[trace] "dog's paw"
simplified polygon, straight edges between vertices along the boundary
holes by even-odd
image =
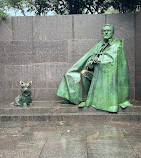
[[[30,103],[29,106],[32,106],[32,103]]]
[[[27,106],[27,103],[23,103],[23,106]]]

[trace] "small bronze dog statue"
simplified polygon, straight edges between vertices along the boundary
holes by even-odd
[[[21,90],[21,94],[16,97],[14,101],[15,102],[10,103],[13,105],[18,106],[25,106],[29,105],[32,106],[32,98],[31,89],[32,81],[28,82],[30,83],[25,83],[21,81],[20,80]]]

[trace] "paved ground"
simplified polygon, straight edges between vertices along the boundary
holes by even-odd
[[[62,122],[26,122],[18,123],[20,122],[12,123],[0,123],[0,158],[141,158],[141,123],[133,122],[135,123],[129,122],[115,122],[101,123],[96,122],[93,124],[88,124],[84,126],[79,125],[76,123],[70,125],[65,122],[61,121]]]

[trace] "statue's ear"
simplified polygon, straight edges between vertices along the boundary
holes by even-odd
[[[20,81],[20,82],[21,87],[24,83],[23,81]]]
[[[32,81],[30,81],[29,83],[30,87],[32,85]]]

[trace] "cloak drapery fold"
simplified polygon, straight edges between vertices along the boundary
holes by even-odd
[[[87,96],[85,102],[85,106],[92,106],[96,108],[97,109],[99,109],[112,112],[117,112],[118,110],[118,106],[121,106],[123,108],[133,105],[128,101],[129,81],[129,73],[128,66],[126,58],[124,51],[124,48],[123,39],[120,41],[116,39],[112,39],[109,43],[110,45],[100,53],[99,57],[100,63],[96,64],[94,64],[94,71],[93,75]],[[57,91],[57,95],[61,97],[65,98],[71,102],[78,105],[79,104],[83,101],[81,78],[80,74],[82,70],[86,70],[86,64],[91,56],[93,56],[99,53],[105,41],[101,41],[96,45],[87,53],[73,65],[63,77],[61,82]]]

